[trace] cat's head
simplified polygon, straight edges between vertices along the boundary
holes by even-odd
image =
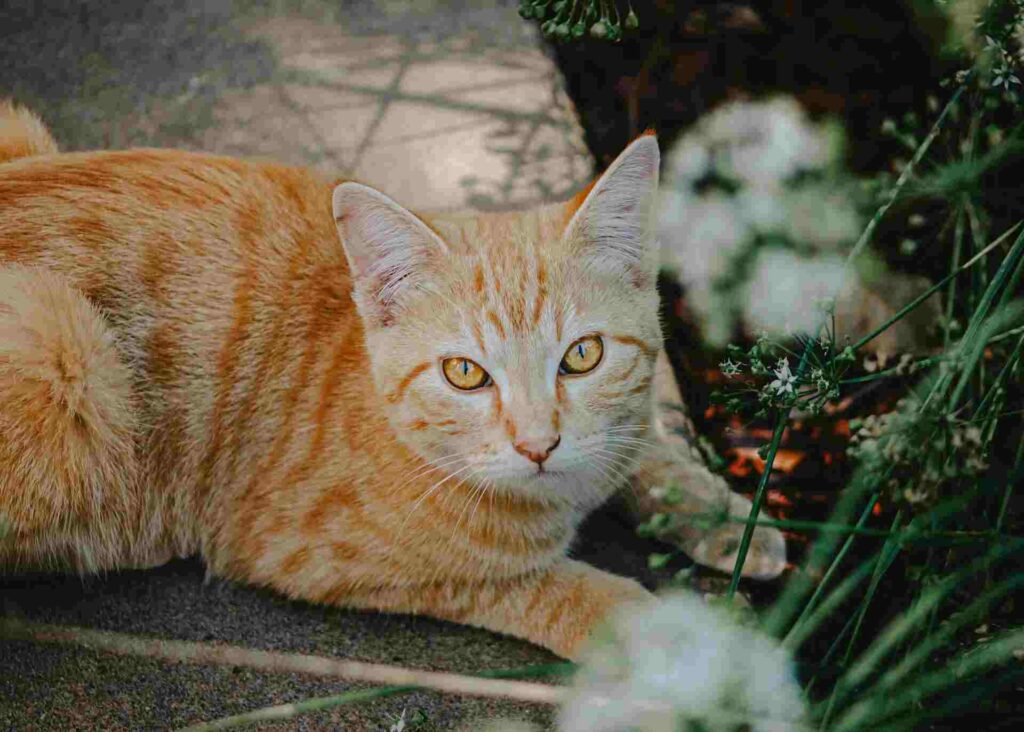
[[[429,224],[376,191],[352,182],[339,185],[333,194],[334,213],[353,277],[353,295],[365,327],[369,355],[368,374],[401,441],[438,469],[430,477],[468,481],[592,507],[623,481],[648,434],[655,357],[661,345],[656,286],[657,257],[651,237],[651,213],[658,180],[659,154],[656,138],[645,135],[630,145],[596,183],[570,202],[519,213],[432,217]]]

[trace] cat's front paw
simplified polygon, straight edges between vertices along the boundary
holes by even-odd
[[[694,527],[680,527],[676,532],[676,537],[664,537],[670,539],[675,538],[680,547],[697,563],[730,573],[734,570],[745,529],[745,524],[729,522],[714,528],[698,529]],[[776,578],[786,569],[787,555],[785,540],[781,532],[773,527],[760,526],[755,529],[742,569],[742,576],[760,580],[768,580]]]
[[[729,490],[724,480],[703,468],[695,469],[691,466],[683,481],[674,483],[677,487],[669,491],[657,488],[639,496],[642,520],[660,514],[662,518],[654,527],[657,538],[676,545],[697,563],[729,573],[733,572],[752,504],[749,500]],[[778,529],[768,526],[758,526],[754,530],[742,569],[742,576],[760,580],[769,580],[778,577],[787,566],[787,551],[784,537]]]
[[[569,562],[566,566],[571,567],[576,576],[573,580],[565,585],[565,590],[548,598],[552,605],[551,617],[556,618],[555,622],[545,624],[541,637],[531,639],[547,647],[562,657],[575,661],[579,660],[581,653],[592,643],[594,636],[600,636],[605,630],[611,618],[626,608],[644,606],[657,601],[656,597],[633,579],[611,574],[577,562]]]

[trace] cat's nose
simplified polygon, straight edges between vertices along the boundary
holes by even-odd
[[[559,445],[561,440],[560,435],[552,442],[548,442],[550,438],[545,438],[538,440],[524,440],[513,443],[514,449],[519,453],[540,466]]]

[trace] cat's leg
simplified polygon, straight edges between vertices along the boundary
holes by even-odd
[[[650,600],[652,595],[637,582],[558,555],[531,558],[518,552],[504,556],[500,550],[485,553],[467,566],[454,558],[474,545],[451,544],[451,530],[446,525],[436,533],[420,533],[418,528],[404,530],[405,542],[390,534],[387,507],[379,514],[361,504],[346,484],[320,493],[312,484],[271,491],[231,512],[230,525],[222,531],[217,552],[207,558],[212,573],[235,580],[269,587],[290,597],[312,603],[399,613],[412,613],[472,625],[522,638],[573,659],[581,642],[620,604]]]
[[[636,581],[600,570],[578,561],[563,558],[547,569],[510,579],[483,583],[443,582],[429,585],[415,584],[376,588],[371,591],[353,592],[339,587],[306,599],[331,602],[345,606],[389,612],[414,613],[479,627],[525,639],[567,658],[576,659],[586,640],[615,609],[626,604],[648,602],[654,597]]]
[[[656,513],[667,513],[672,519],[661,537],[676,544],[698,563],[728,572],[732,571],[744,528],[742,523],[730,521],[689,521],[686,517],[693,514],[728,515],[747,520],[752,502],[730,490],[725,480],[709,470],[699,450],[686,438],[693,435],[669,361],[663,350],[658,359],[654,383],[656,407],[653,418],[654,444],[641,461],[630,482],[630,488],[643,521]],[[754,532],[742,575],[767,580],[779,575],[786,566],[786,550],[784,538],[776,528],[758,527]],[[663,490],[677,488],[666,497]],[[650,488],[658,489],[652,496]]]
[[[113,565],[127,538],[129,517],[137,503],[133,440],[135,429],[130,372],[119,356],[111,334],[100,313],[61,276],[42,269],[10,265],[0,267],[0,565],[68,565],[84,572]]]

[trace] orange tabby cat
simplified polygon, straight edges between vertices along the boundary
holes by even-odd
[[[654,136],[636,140],[592,187],[571,202],[515,214],[417,217],[371,188],[349,182],[334,186],[304,170],[176,151],[154,150],[61,154],[34,115],[0,104],[0,525],[0,565],[70,567],[82,572],[153,565],[199,552],[216,575],[272,587],[292,597],[353,607],[426,614],[520,636],[569,657],[613,604],[650,597],[639,584],[565,557],[580,520],[641,467],[657,482],[679,481],[688,494],[684,510],[700,510],[719,500],[744,517],[750,504],[729,492],[685,446],[672,446],[653,412],[653,383],[661,343],[655,285],[656,254],[647,232],[660,159]],[[738,529],[681,535],[682,546],[701,561],[729,568]],[[747,573],[769,577],[781,570],[782,540],[775,530],[758,529]]]

